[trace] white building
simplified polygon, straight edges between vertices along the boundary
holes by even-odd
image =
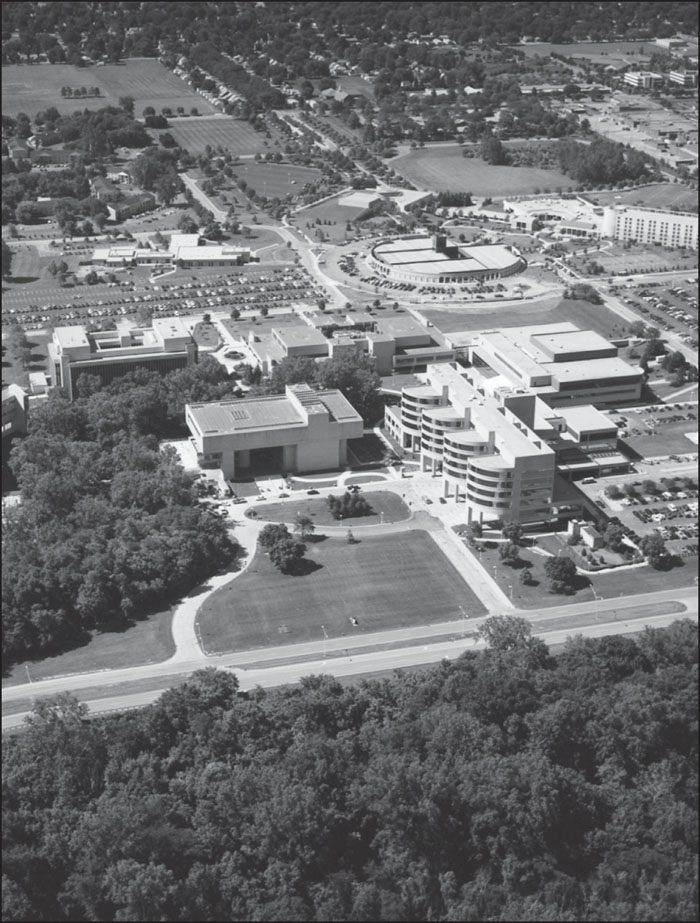
[[[624,83],[635,88],[647,89],[651,89],[663,83],[663,75],[646,71],[630,71],[624,74]]]
[[[634,206],[617,205],[604,207],[601,232],[602,236],[619,240],[633,240],[639,243],[658,244],[670,247],[683,247],[698,249],[698,215],[693,213],[675,212],[655,208]]]

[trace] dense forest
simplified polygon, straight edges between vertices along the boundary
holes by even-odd
[[[311,676],[294,688],[240,694],[235,677],[221,671],[201,671],[141,712],[85,721],[85,708],[68,696],[39,700],[24,729],[3,746],[3,919],[7,921],[116,920],[385,920],[676,921],[697,919],[697,631],[690,620],[629,638],[572,639],[557,658],[529,634],[529,623],[496,616],[484,625],[489,648],[417,673],[345,687],[328,676]]]
[[[159,450],[158,439],[182,434],[185,402],[230,397],[235,386],[219,363],[207,356],[200,364],[165,375],[139,370],[101,389],[98,379],[84,374],[79,381],[81,397],[72,404],[56,390],[30,414],[29,434],[14,444],[9,462],[22,494],[22,503],[4,514],[2,594],[3,662],[7,664],[23,657],[50,654],[82,642],[90,631],[123,626],[174,600],[236,558],[236,548],[220,518],[209,515],[198,503],[192,476],[183,471],[172,449]]]

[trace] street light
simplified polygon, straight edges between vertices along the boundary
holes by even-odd
[[[323,625],[321,626],[323,633],[324,637],[323,646],[323,658],[324,664],[326,660],[327,644],[328,636],[325,628]]]
[[[511,585],[509,585],[510,597],[511,603],[513,599],[513,586]]]

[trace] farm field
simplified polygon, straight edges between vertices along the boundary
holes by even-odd
[[[570,178],[558,171],[527,167],[493,166],[475,158],[462,157],[462,148],[457,144],[428,147],[402,155],[389,161],[391,167],[420,189],[439,191],[453,191],[470,192],[477,196],[502,196],[533,193],[571,184]]]
[[[178,119],[170,121],[169,132],[180,146],[194,154],[204,153],[207,144],[215,149],[221,147],[225,150],[237,155],[255,154],[266,150],[264,134],[256,131],[246,122],[232,117],[219,115],[215,118],[202,118]]]
[[[217,112],[213,106],[154,58],[131,58],[125,63],[79,68],[69,64],[10,65],[3,67],[2,94],[2,110],[4,114],[14,116],[19,112],[26,112],[30,117],[53,105],[62,115],[85,109],[96,110],[111,104],[117,107],[119,96],[133,96],[135,116],[139,119],[145,106],[151,106],[159,113],[163,107],[175,108],[181,105],[187,112],[194,106],[203,114]],[[101,96],[76,99],[63,98],[60,91],[63,86],[74,88],[97,86],[101,91]]]
[[[263,553],[257,552],[247,571],[208,599],[200,610],[197,621],[205,650],[211,653],[320,640],[322,624],[329,638],[348,637],[349,642],[359,633],[422,625],[460,617],[459,604],[471,615],[482,615],[485,609],[425,530],[413,530],[384,536],[362,537],[355,545],[349,545],[344,538],[325,538],[307,545],[308,572],[302,576],[287,576],[280,573]],[[353,628],[350,617],[356,618],[359,624]]]
[[[603,305],[597,305],[581,300],[562,299],[556,302],[552,298],[538,302],[525,302],[515,305],[493,305],[477,312],[473,311],[471,307],[463,312],[421,309],[421,315],[434,324],[437,329],[444,333],[468,330],[490,329],[497,324],[502,328],[556,323],[571,321],[582,329],[591,329],[608,338],[620,324],[620,317]]]
[[[694,190],[679,184],[661,183],[634,189],[619,191],[608,191],[586,194],[585,198],[599,206],[619,204],[661,208],[676,207],[682,210],[697,207],[697,194]]]

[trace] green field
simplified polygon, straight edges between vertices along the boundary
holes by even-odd
[[[258,552],[246,572],[210,597],[199,612],[198,623],[204,648],[211,653],[321,640],[323,625],[329,638],[346,637],[351,639],[360,633],[395,629],[460,618],[459,604],[471,615],[482,615],[485,609],[427,533],[423,531],[407,531],[396,534],[363,538],[354,545],[348,545],[344,538],[330,538],[307,545],[307,557],[311,566],[305,576],[284,576],[272,565],[264,553]],[[350,617],[358,619],[359,627],[352,627]]]
[[[697,211],[697,192],[682,184],[661,183],[634,189],[619,191],[607,191],[588,194],[584,197],[596,205],[612,205],[616,204],[663,208],[675,207],[681,210],[686,209]]]
[[[461,146],[455,145],[431,146],[402,155],[390,161],[391,167],[420,189],[469,192],[476,196],[503,196],[532,193],[561,186],[565,188],[571,184],[571,179],[559,171],[527,167],[492,166],[476,158],[463,158]]]
[[[193,106],[203,114],[214,113],[216,109],[158,61],[150,58],[131,58],[127,62],[80,68],[68,64],[8,65],[3,67],[2,94],[2,112],[15,117],[18,112],[26,112],[31,118],[38,112],[52,106],[64,114],[85,109],[95,110],[110,105],[118,105],[119,96],[131,96],[134,100],[135,115],[140,118],[144,108],[151,105],[158,113],[164,107],[176,108],[181,105],[188,113]],[[75,88],[97,86],[101,91],[101,96],[76,99],[63,98],[60,91],[63,86]]]
[[[193,154],[203,153],[207,145],[215,149],[220,147],[237,155],[253,154],[271,149],[266,145],[264,134],[256,131],[246,122],[229,116],[218,116],[214,118],[200,118],[180,119],[171,121],[168,130],[178,144]]]
[[[299,193],[307,183],[313,183],[320,179],[322,173],[316,169],[285,163],[274,163],[250,161],[243,163],[233,164],[233,171],[236,176],[247,183],[248,188],[268,198],[282,198],[288,195],[294,195]]]
[[[312,497],[297,502],[273,503],[262,505],[256,508],[260,519],[268,521],[294,523],[297,514],[309,516],[318,527],[329,526],[342,526],[346,524],[353,527],[360,526],[375,525],[382,521],[386,523],[400,522],[408,519],[410,514],[408,507],[398,495],[390,491],[377,491],[363,494],[374,511],[372,515],[337,521],[330,514],[326,498]],[[336,494],[340,497],[344,492],[343,488],[339,488]]]
[[[87,644],[68,652],[36,661],[28,661],[13,666],[3,678],[3,686],[16,685],[27,682],[27,670],[32,681],[57,676],[134,666],[149,663],[158,663],[170,657],[175,651],[171,628],[172,608],[151,615],[122,632],[105,632],[92,636]]]
[[[585,301],[549,298],[538,301],[506,305],[493,304],[477,312],[470,307],[463,312],[421,309],[422,316],[431,321],[437,329],[444,333],[466,330],[490,329],[497,325],[504,328],[548,324],[570,321],[582,329],[592,329],[604,336],[621,333],[619,316],[603,305],[596,305]]]

